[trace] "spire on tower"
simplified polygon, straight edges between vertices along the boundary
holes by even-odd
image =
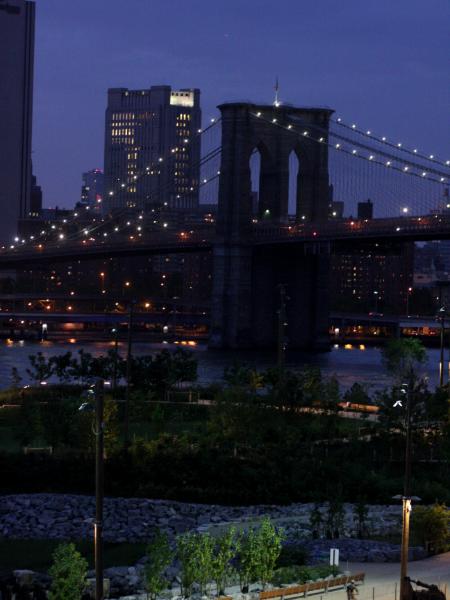
[[[275,92],[274,106],[276,107],[280,106],[279,95],[279,82],[278,77],[277,75],[274,88]]]

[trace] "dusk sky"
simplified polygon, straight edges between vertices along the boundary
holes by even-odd
[[[204,120],[216,115],[216,105],[225,101],[241,99],[272,103],[275,77],[279,78],[281,100],[299,105],[326,105],[335,109],[341,118],[410,146],[449,160],[450,119],[449,52],[450,5],[447,0],[282,0],[278,2],[262,0],[78,0],[37,0],[33,161],[36,175],[43,188],[45,206],[73,206],[80,196],[82,171],[103,166],[104,115],[107,87],[144,88],[159,84],[201,88]]]

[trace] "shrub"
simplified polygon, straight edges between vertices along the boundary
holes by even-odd
[[[300,566],[306,564],[308,557],[308,551],[302,546],[295,544],[287,544],[282,546],[281,551],[279,557],[277,561],[277,567],[281,568],[282,567]]]
[[[236,531],[234,527],[230,527],[227,531],[220,536],[216,541],[212,563],[212,575],[216,585],[218,596],[224,594],[227,583],[232,571],[231,562],[235,554],[236,544]]]
[[[74,544],[62,544],[56,548],[53,557],[53,564],[49,571],[52,581],[51,587],[49,593],[49,600],[81,600],[86,585],[87,569],[87,562],[76,549]]]
[[[310,580],[314,580],[332,575],[338,575],[339,569],[335,567],[324,565],[325,566],[316,566],[312,567],[304,566],[297,566],[283,567],[276,570],[271,580],[274,586],[279,586],[289,584],[300,584],[305,583]]]

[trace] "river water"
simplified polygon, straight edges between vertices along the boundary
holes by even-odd
[[[287,354],[287,367],[295,370],[300,369],[305,365],[319,366],[325,376],[335,375],[344,391],[356,382],[366,385],[372,391],[378,390],[390,385],[391,381],[382,365],[380,349],[376,347],[361,348],[357,344],[350,348],[339,345],[332,348],[330,352],[317,354]],[[29,382],[26,372],[29,355],[40,351],[47,357],[70,351],[75,353],[82,348],[96,356],[105,353],[114,346],[109,342],[84,342],[76,343],[53,341],[38,342],[26,341],[0,341],[0,388],[9,387],[12,382],[11,373],[12,367],[16,367],[23,378],[22,384]],[[242,362],[258,369],[263,369],[273,366],[276,357],[268,353],[210,351],[205,345],[199,344],[191,349],[198,360],[199,383],[209,383],[222,380],[225,367],[236,361]],[[439,349],[427,349],[427,362],[421,369],[421,375],[429,378],[429,384],[432,388],[438,383]],[[164,348],[173,349],[177,347],[172,344],[135,342],[132,350],[136,355],[149,354],[160,351]],[[122,341],[119,345],[119,352],[125,357],[126,345]]]

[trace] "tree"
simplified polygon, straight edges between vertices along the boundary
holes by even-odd
[[[50,359],[50,362],[53,367],[53,371],[60,381],[67,382],[70,378],[70,370],[72,367],[73,360],[72,358],[72,354],[70,351],[61,355],[55,356]]]
[[[73,360],[71,365],[70,376],[75,378],[79,380],[84,384],[92,375],[91,369],[92,369],[93,358],[91,354],[87,352],[82,349],[78,350],[78,359]]]
[[[196,569],[195,576],[195,580],[200,586],[200,591],[202,595],[208,595],[208,590],[209,584],[213,577],[213,559],[214,541],[209,533],[195,535],[194,554]]]
[[[180,563],[180,571],[181,591],[183,596],[186,597],[190,596],[192,592],[192,586],[196,579],[197,570],[195,548],[196,543],[195,534],[191,532],[178,536],[176,541],[177,549],[177,557]]]
[[[281,552],[283,536],[282,531],[274,526],[269,518],[265,517],[262,521],[257,533],[257,537],[258,557],[255,571],[257,578],[262,584],[263,590],[265,589],[268,583],[272,580],[277,562]]]
[[[427,358],[426,351],[421,341],[413,338],[407,338],[403,339],[391,339],[382,350],[382,360],[386,368],[396,379],[398,384],[407,383],[413,390],[418,380],[417,372],[418,368],[425,363]]]
[[[236,538],[236,530],[234,527],[230,527],[227,531],[220,536],[216,541],[214,553],[212,561],[212,575],[216,585],[218,597],[219,596],[225,593],[226,584],[231,572],[231,561],[235,554]]]
[[[31,379],[38,383],[45,381],[50,378],[54,374],[53,365],[52,361],[44,356],[42,352],[38,352],[37,354],[29,356],[29,360],[31,367],[26,369],[27,372]]]
[[[367,533],[367,521],[369,512],[367,504],[363,500],[359,500],[357,504],[354,505],[353,510],[353,518],[357,525],[358,536],[361,540]]]
[[[258,538],[254,528],[250,528],[246,533],[241,533],[237,546],[238,554],[237,556],[238,570],[241,592],[247,594],[250,583],[256,581],[259,556]]]
[[[87,571],[88,566],[87,562],[76,549],[73,543],[68,544],[62,544],[57,547],[53,555],[53,564],[49,571],[52,581],[51,587],[49,593],[49,600],[81,600],[86,585]]]
[[[317,539],[320,538],[323,526],[323,517],[322,513],[320,509],[320,503],[316,502],[310,514],[310,527],[312,534],[313,539]]]
[[[13,388],[17,388],[19,387],[22,380],[22,378],[17,368],[18,367],[12,367],[11,371],[12,385]]]
[[[172,561],[172,553],[167,535],[158,530],[152,541],[147,548],[147,561],[145,565],[144,572],[145,582],[148,595],[151,600],[155,600],[158,595],[167,587],[168,583],[164,576],[165,571]]]
[[[411,527],[412,534],[425,548],[429,543],[435,553],[442,552],[448,549],[450,517],[450,511],[444,504],[435,504],[432,506],[415,506],[412,512]]]

